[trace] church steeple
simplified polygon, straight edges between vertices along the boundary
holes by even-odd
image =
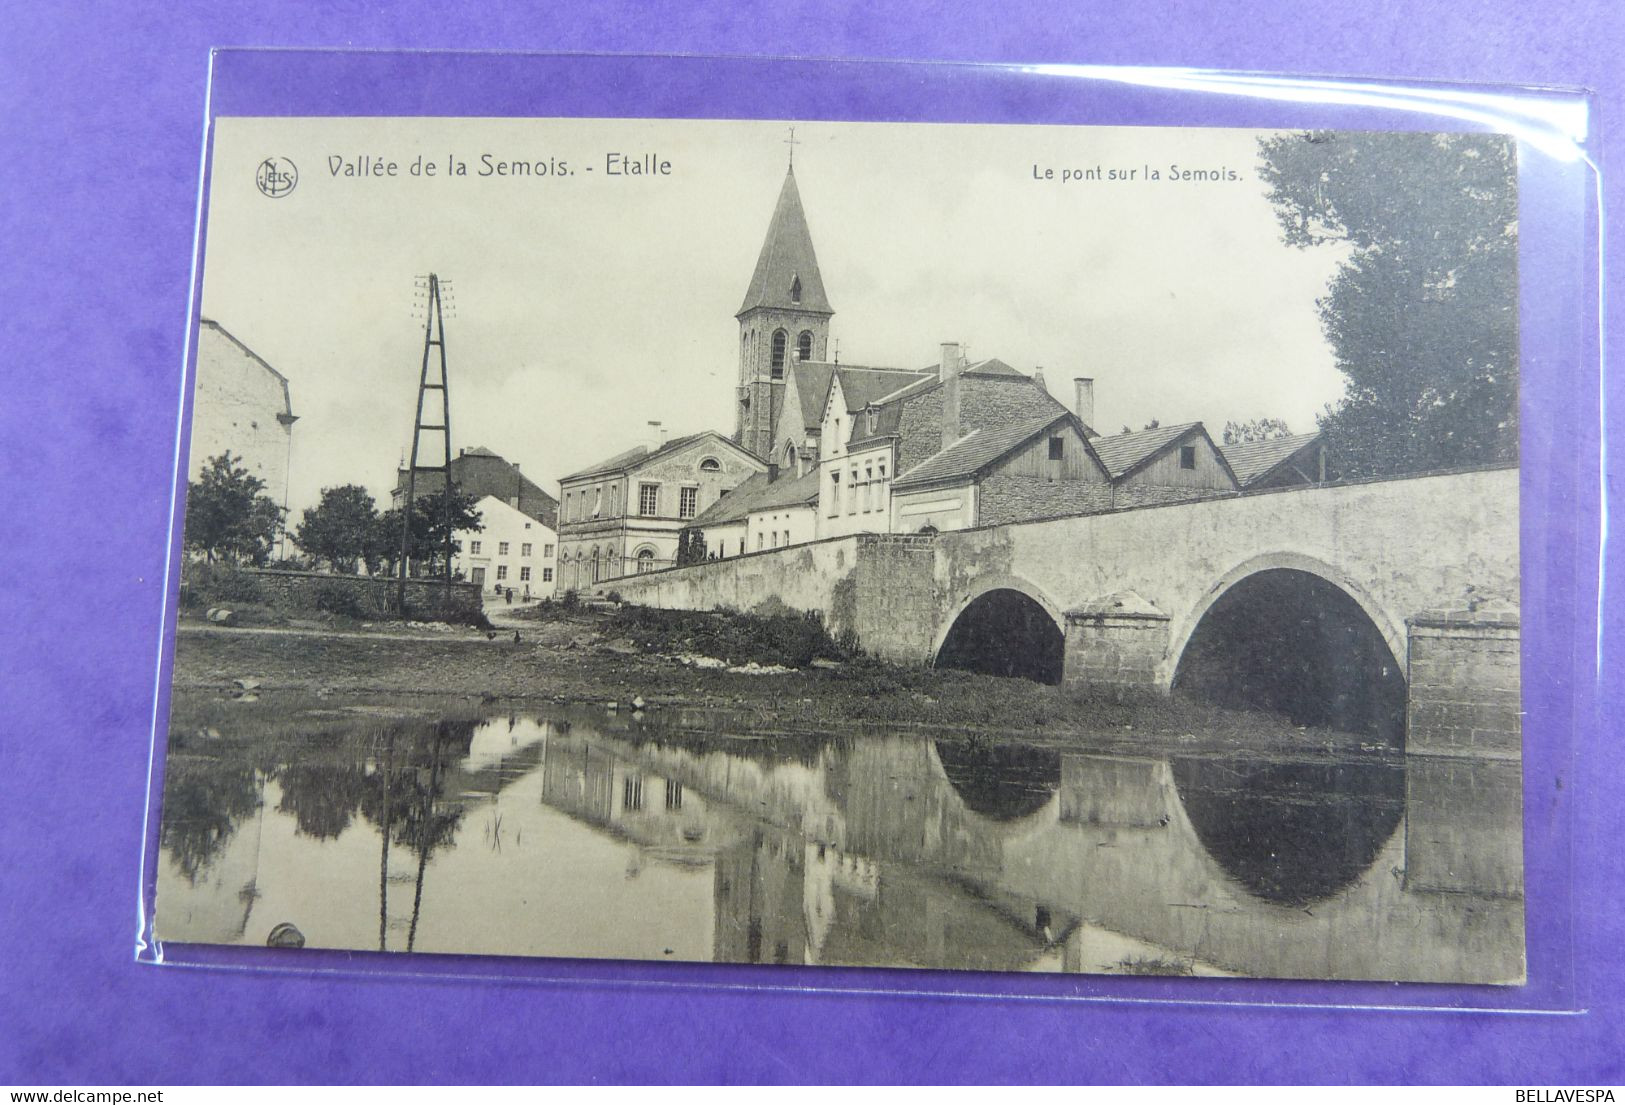
[[[830,319],[834,312],[828,301],[791,163],[783,182],[744,300],[737,314],[741,344],[735,441],[762,457],[773,453],[786,373],[796,360],[825,360]]]
[[[827,314],[833,313],[825,291],[792,167],[785,178],[743,303],[736,318],[756,308],[772,307]]]

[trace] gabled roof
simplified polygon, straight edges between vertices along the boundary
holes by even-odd
[[[1097,437],[1091,440],[1094,448],[1114,480],[1119,478],[1202,426],[1199,421],[1150,429],[1132,433]]]
[[[1269,476],[1319,439],[1318,431],[1248,443],[1240,443],[1222,446],[1222,451],[1240,484],[1246,487]]]
[[[652,461],[664,457],[698,442],[702,439],[709,438],[730,449],[755,459],[753,454],[715,431],[705,431],[672,439],[651,451],[648,446],[641,445],[615,455],[599,463],[562,477],[561,482],[591,476],[634,470]]]
[[[211,331],[221,336],[274,378],[281,388],[283,397],[284,409],[282,416],[289,424],[298,418],[292,413],[288,379],[243,342],[219,323],[211,319],[203,318],[200,322],[200,331]]]
[[[786,176],[742,305],[735,317],[757,308],[770,307],[833,315],[825,290],[792,169]],[[792,300],[792,283],[800,279],[800,301]]]
[[[1071,422],[1083,437],[1082,425],[1071,412],[1061,410],[998,429],[976,429],[914,467],[895,481],[894,486],[898,491],[939,482],[948,482],[970,478],[1008,454],[1053,427],[1064,422]],[[1084,438],[1086,449],[1090,443]]]
[[[911,384],[931,379],[929,375],[902,369],[889,369],[842,365],[836,368],[836,375],[840,382],[847,411],[851,413],[860,411]]]
[[[805,423],[804,430],[810,433],[816,432],[821,425],[831,381],[836,366],[827,362],[799,361],[793,363],[790,372],[794,379]]]
[[[756,499],[766,493],[770,486],[767,472],[756,473],[720,498],[687,524],[692,527],[705,527],[725,524],[744,520],[750,512]]]
[[[767,489],[749,505],[752,512],[798,506],[816,502],[819,494],[819,470],[815,467],[799,477],[792,477],[782,474],[768,485]]]

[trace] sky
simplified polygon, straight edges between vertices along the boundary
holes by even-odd
[[[792,148],[787,123],[755,121],[221,118],[215,128],[206,229],[201,315],[220,323],[288,378],[295,415],[289,501],[294,517],[327,487],[359,482],[384,502],[410,438],[424,339],[414,280],[432,271],[450,282],[446,335],[454,448],[490,447],[556,494],[558,477],[647,440],[654,419],[670,434],[733,429],[739,310],[790,156],[834,314],[830,334],[842,362],[919,367],[936,362],[942,341],[965,342],[972,361],[995,356],[1026,373],[1042,367],[1049,390],[1071,407],[1074,376],[1095,378],[1096,427],[1108,433],[1150,422],[1204,421],[1217,439],[1225,421],[1275,416],[1302,433],[1343,389],[1314,307],[1341,257],[1336,248],[1286,248],[1256,169],[1259,131],[797,122]],[[269,156],[294,163],[298,184],[274,199],[256,187],[256,168]],[[610,156],[671,166],[666,174],[611,175]],[[531,175],[479,175],[499,163],[528,162]],[[397,165],[394,177],[358,171],[362,159]],[[1127,179],[1063,179],[1093,169]],[[1173,179],[1175,167],[1225,179]]]

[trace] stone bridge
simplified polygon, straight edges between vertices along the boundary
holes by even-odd
[[[1167,692],[1182,681],[1224,688],[1257,683],[1265,698],[1319,682],[1321,696],[1335,705],[1363,688],[1396,687],[1411,751],[1513,757],[1519,753],[1519,637],[1518,470],[1500,468],[1294,489],[928,535],[856,535],[609,581],[596,590],[664,609],[818,610],[834,635],[851,634],[872,654],[908,663],[955,663],[967,657],[1009,662],[1009,673],[1088,686],[1114,696]]]

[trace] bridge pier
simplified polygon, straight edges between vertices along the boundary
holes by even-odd
[[[1409,652],[1406,748],[1409,753],[1513,759],[1521,755],[1520,674],[1520,632],[1517,612],[1503,610],[1428,612],[1408,620]]]
[[[1170,617],[1136,592],[1126,590],[1066,611],[1063,682],[1068,685],[1082,685],[1117,701],[1145,698],[1168,693],[1159,673],[1169,646]]]

